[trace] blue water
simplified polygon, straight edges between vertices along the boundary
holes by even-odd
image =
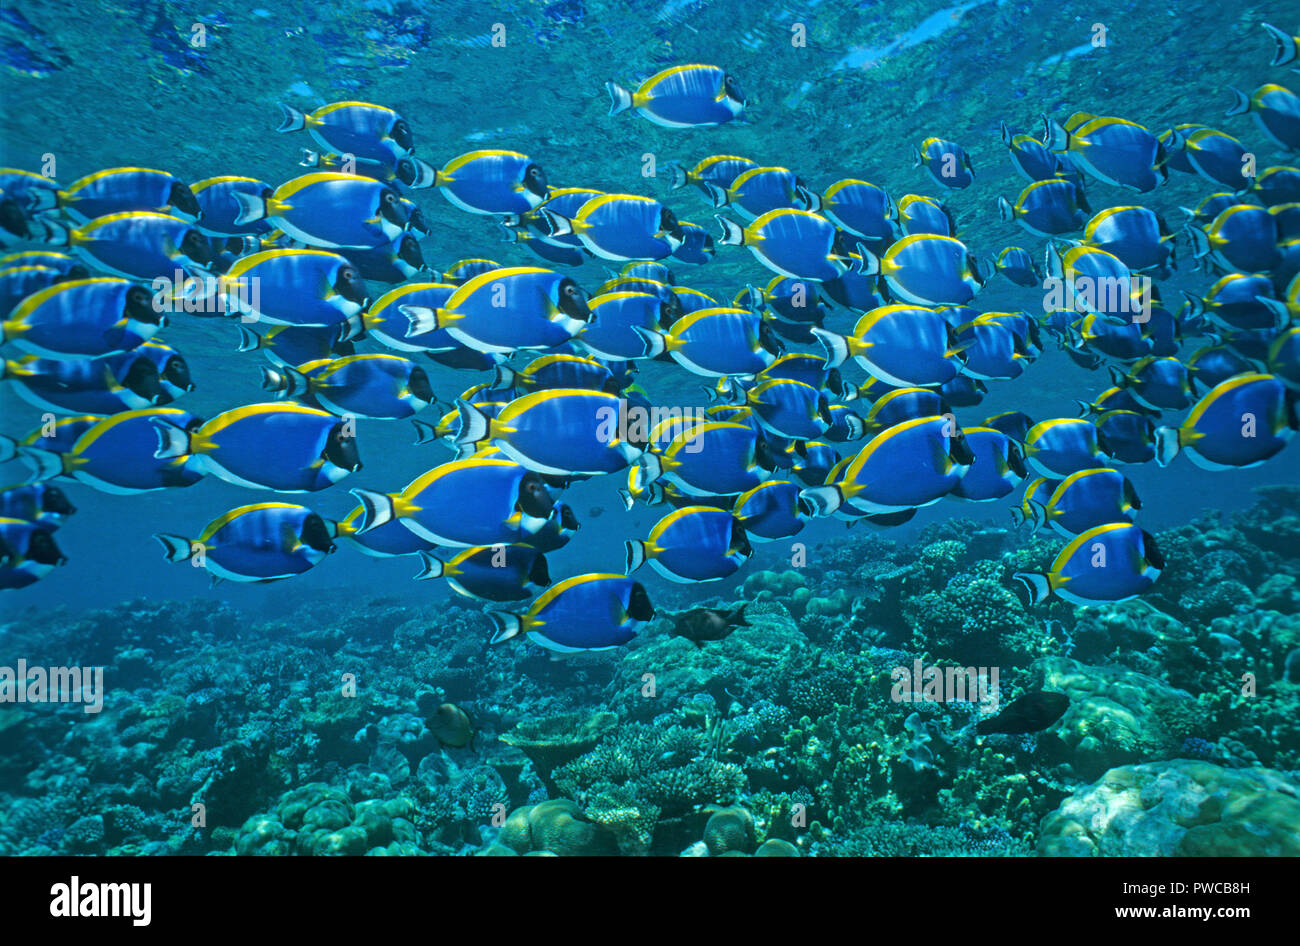
[[[137,165],[167,169],[184,181],[241,173],[277,184],[301,173],[294,162],[307,136],[276,135],[279,101],[307,110],[344,98],[383,103],[410,119],[421,158],[437,166],[466,150],[501,147],[526,152],[547,169],[551,184],[655,195],[685,219],[716,229],[697,191],[641,175],[645,155],[690,166],[710,153],[738,154],[793,169],[816,190],[849,176],[946,201],[966,245],[986,255],[1017,244],[1039,256],[1045,242],[998,218],[994,200],[1022,189],[998,136],[999,121],[1036,133],[1042,113],[1061,119],[1078,110],[1121,116],[1157,132],[1182,122],[1203,122],[1239,137],[1265,167],[1285,162],[1247,116],[1224,118],[1232,85],[1249,90],[1268,80],[1295,86],[1293,73],[1266,65],[1273,48],[1258,22],[1296,27],[1300,6],[1278,2],[1230,12],[1211,2],[1185,2],[1173,8],[1123,2],[801,3],[757,7],[734,0],[655,3],[571,0],[493,5],[438,2],[224,3],[197,16],[180,5],[157,2],[35,4],[19,0],[0,19],[0,166],[35,169],[52,156],[62,183],[107,166]],[[277,584],[210,584],[206,572],[164,562],[152,533],[195,534],[227,508],[273,498],[208,477],[188,489],[113,497],[73,482],[65,488],[79,510],[56,535],[68,562],[28,589],[0,592],[0,621],[17,630],[130,601],[224,602],[246,612],[250,626],[274,615],[286,634],[329,619],[330,610],[383,598],[416,610],[434,626],[445,601],[477,609],[436,581],[412,583],[415,559],[373,559],[345,546],[307,574]],[[748,124],[689,130],[662,129],[627,114],[610,117],[603,83],[611,78],[629,86],[671,64],[713,61],[741,79],[749,99]],[[1256,486],[1300,484],[1296,445],[1256,468],[1210,473],[1187,462],[1124,468],[1143,499],[1141,525],[1152,533],[1184,526],[1205,509],[1225,517],[1253,506]],[[189,361],[196,388],[176,405],[203,417],[262,399],[259,353],[237,354],[238,333],[230,322],[181,316],[159,334]],[[552,577],[621,570],[624,540],[643,537],[667,507],[623,509],[616,474],[575,484],[563,493],[583,525],[569,545],[549,557]],[[339,519],[355,507],[350,487],[394,491],[450,455],[442,445],[415,446],[408,422],[362,422],[358,439],[364,468],[328,491],[287,499]],[[1051,343],[1019,380],[993,382],[982,404],[956,411],[963,425],[1014,408],[1039,419],[1074,415],[1074,398],[1091,398],[1110,385],[1104,371],[1086,372]],[[421,250],[435,269],[472,255],[515,266],[535,264],[527,248],[500,243],[489,218],[463,214],[431,190],[411,193],[434,225]],[[708,585],[679,587],[646,569],[638,574],[653,599],[678,607],[743,599],[742,584],[758,571],[789,568],[789,542],[763,546],[735,577]],[[697,267],[668,260],[679,282],[728,301],[748,283],[765,284],[772,276],[743,249],[721,246],[711,263]],[[1219,188],[1194,175],[1176,174],[1160,189],[1141,196],[1093,181],[1088,189],[1093,210],[1137,201],[1181,226],[1180,210]],[[931,134],[962,143],[978,176],[968,191],[947,191],[911,162],[910,147]],[[886,536],[905,548],[934,525],[960,516],[1002,530],[1018,494],[978,506],[945,499]],[[703,380],[673,365],[653,364],[638,379],[657,402],[704,406]],[[1042,311],[1041,292],[994,277],[974,303],[981,311]],[[856,550],[864,529],[828,519],[811,523],[797,538],[809,548]],[[16,437],[39,424],[41,413],[0,384],[0,432]],[[460,391],[488,376],[437,368],[431,376],[441,403],[420,416],[431,424]],[[1185,291],[1202,295],[1213,280],[1183,263],[1160,287],[1172,309]],[[610,264],[592,258],[570,274],[588,290],[606,280]],[[510,686],[499,680],[460,700],[475,717],[474,701],[509,702]],[[521,718],[564,708],[541,704],[515,714],[481,710],[501,734]],[[605,709],[598,689],[572,696],[575,712]],[[323,757],[290,784],[328,780]],[[247,813],[269,811],[279,794],[262,788]],[[492,656],[499,671],[527,652],[521,644]],[[24,472],[16,461],[0,468],[0,480],[19,482]],[[1070,791],[1093,780],[1073,772],[1061,782]],[[806,27],[807,46],[791,45],[793,24]],[[1091,45],[1095,22],[1106,27],[1106,46]],[[1174,670],[1143,664],[1146,674],[1168,680]],[[506,45],[492,46],[493,24],[504,24]],[[854,317],[840,312],[836,327],[847,332]],[[845,376],[859,383],[866,373],[850,365]],[[477,848],[463,839],[444,852]],[[15,798],[33,790],[12,783]]]

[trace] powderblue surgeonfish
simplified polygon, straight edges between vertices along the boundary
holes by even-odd
[[[935,137],[925,139],[920,145],[913,147],[914,167],[924,167],[939,185],[954,189],[964,189],[974,182],[974,170],[969,156],[961,146],[953,142]]]
[[[45,243],[68,248],[93,268],[123,278],[149,281],[160,278],[172,278],[177,271],[193,276],[204,277],[213,254],[207,239],[190,220],[156,212],[132,211],[97,217],[73,229],[46,219]]]
[[[542,529],[554,513],[555,504],[541,475],[503,458],[476,456],[444,463],[423,473],[395,495],[355,488],[351,492],[365,508],[356,526],[361,536],[395,519],[422,538],[439,546],[466,547],[517,544]]]
[[[653,482],[661,477],[687,495],[699,497],[735,495],[746,492],[766,480],[776,466],[764,439],[750,424],[725,421],[709,421],[693,425],[676,434],[667,446],[645,452],[640,462],[647,481]]]
[[[358,101],[342,101],[324,105],[307,114],[281,102],[282,121],[276,132],[287,133],[304,130],[324,149],[351,156],[360,164],[372,163],[395,169],[402,160],[412,158],[415,147],[414,136],[409,122],[395,110],[384,106]],[[403,180],[409,185],[413,180]]]
[[[1026,435],[1024,444],[1027,464],[1039,474],[1050,478],[1061,479],[1079,470],[1105,467],[1109,465],[1109,459],[1098,442],[1098,429],[1092,421],[1076,418],[1054,418],[1035,424]]]
[[[35,523],[13,518],[0,517],[0,590],[21,588],[29,586],[49,574],[56,566],[64,564],[67,560],[60,550],[51,531]]]
[[[1139,464],[1155,459],[1155,424],[1147,414],[1122,410],[1112,410],[1101,413],[1094,422],[1098,430],[1099,443],[1104,444],[1105,452],[1113,461],[1123,464]]]
[[[591,573],[571,577],[548,588],[525,613],[499,611],[487,612],[498,627],[490,642],[496,644],[523,634],[535,644],[557,653],[572,653],[591,650],[606,650],[629,642],[655,615],[655,610],[643,585],[631,578],[617,574]]]
[[[1072,539],[1092,529],[1107,523],[1132,522],[1141,504],[1133,484],[1119,471],[1103,468],[1076,472],[1058,483],[1041,501],[1027,496],[1025,500],[1029,520],[1035,530],[1046,524],[1065,537]]]
[[[954,379],[961,367],[952,330],[941,314],[932,309],[908,305],[890,305],[871,310],[859,319],[850,335],[840,335],[820,328],[813,331],[825,348],[828,366],[837,367],[852,357],[875,378],[887,385],[895,387],[926,387],[940,385]]]
[[[364,533],[360,532],[360,525],[365,514],[365,506],[357,505],[349,514],[337,523],[335,537],[371,557],[386,558],[410,555],[433,551],[438,546],[404,526],[400,520],[393,519]]]
[[[432,182],[449,202],[461,210],[476,214],[514,215],[527,213],[542,204],[548,196],[548,185],[544,169],[526,154],[502,150],[482,150],[460,155],[438,171]]]
[[[896,299],[920,305],[963,304],[970,302],[982,287],[987,277],[964,244],[951,237],[927,234],[905,236],[878,257],[864,250],[862,271],[867,274],[880,272]]]
[[[835,483],[803,490],[799,498],[806,513],[818,516],[832,515],[847,501],[870,513],[891,513],[935,503],[949,493],[974,462],[974,455],[953,418],[936,417],[906,420],[876,434],[858,454],[850,459]]]
[[[822,195],[820,212],[840,228],[862,239],[873,250],[886,248],[897,237],[896,210],[887,191],[879,186],[858,179],[845,179],[832,184]]]
[[[745,157],[723,154],[715,154],[704,158],[689,170],[677,163],[670,164],[670,187],[675,190],[688,185],[694,185],[702,191],[705,197],[711,199],[709,192],[705,185],[714,185],[725,189],[729,188],[738,176],[745,171],[760,166],[755,162]]]
[[[722,216],[716,217],[724,230],[719,242],[724,245],[746,246],[763,265],[780,275],[796,279],[823,281],[838,278],[848,271],[853,263],[839,231],[828,219],[812,212],[794,209],[778,209],[767,212],[743,228]]]
[[[361,325],[360,315],[369,293],[359,271],[345,256],[326,251],[309,249],[275,249],[243,256],[216,282],[215,293],[224,310],[248,320],[276,325],[327,327],[347,327],[347,335],[359,332]]]
[[[333,414],[383,420],[407,419],[436,401],[427,371],[407,358],[391,354],[367,353],[336,359],[325,359],[300,365],[296,368],[280,367],[263,367],[263,388],[282,398],[307,397]]]
[[[1249,95],[1235,88],[1230,89],[1234,95],[1234,103],[1224,114],[1228,116],[1250,113],[1254,119],[1259,130],[1281,149],[1290,152],[1300,151],[1300,97],[1290,90],[1275,83],[1265,83],[1257,88]]]
[[[1179,452],[1185,452],[1196,465],[1209,470],[1254,467],[1280,452],[1300,425],[1297,415],[1296,394],[1274,376],[1260,372],[1235,376],[1220,383],[1199,400],[1182,423],[1175,427],[1161,427],[1156,432],[1156,459],[1160,466],[1167,466]]]
[[[410,216],[397,191],[383,182],[361,176],[325,171],[304,175],[286,182],[266,196],[239,191],[232,192],[243,209],[233,222],[238,226],[266,219],[292,238],[310,246],[325,248],[371,248],[390,242],[405,230]]]
[[[1084,228],[1083,243],[1110,253],[1135,272],[1162,269],[1172,257],[1174,235],[1155,212],[1141,206],[1117,206],[1105,209],[1092,217]]]
[[[1000,197],[998,207],[1002,220],[1009,223],[1015,222],[1034,235],[1046,237],[1060,236],[1082,228],[1086,222],[1088,209],[1082,194],[1072,182],[1056,178],[1049,178],[1029,184],[1021,193],[1014,204]]]
[[[754,416],[765,429],[780,436],[798,440],[817,439],[827,432],[832,424],[826,394],[817,388],[798,380],[783,378],[768,378],[747,391],[746,401]]]
[[[28,521],[50,531],[56,530],[77,510],[60,486],[53,484],[38,482],[0,488],[0,517]]]
[[[571,340],[590,320],[586,294],[571,278],[547,269],[532,267],[510,267],[480,273],[460,285],[442,307],[434,308],[418,305],[403,305],[401,309],[411,321],[406,338],[414,338],[441,330],[464,346],[487,353],[554,348]]]
[[[1021,247],[1012,246],[1004,248],[999,254],[995,263],[997,271],[1018,286],[1029,288],[1039,286],[1041,279],[1038,268],[1029,252]]]
[[[590,390],[561,388],[534,392],[515,399],[492,418],[463,400],[456,405],[462,420],[457,444],[495,445],[506,457],[535,472],[560,476],[617,472],[640,459],[644,445],[633,442],[618,396]]]
[[[652,76],[640,84],[635,91],[630,91],[611,81],[604,85],[611,98],[610,116],[630,110],[659,126],[673,129],[717,126],[740,118],[744,112],[746,99],[736,79],[721,68],[701,63],[671,67]]]
[[[743,526],[748,537],[755,542],[768,542],[792,537],[802,531],[808,520],[798,503],[801,488],[798,484],[785,480],[772,479],[758,485],[737,498],[732,513]],[[814,486],[824,481],[825,472],[822,477]]]
[[[794,172],[786,168],[762,166],[748,169],[740,173],[728,188],[708,183],[704,185],[716,209],[729,208],[747,220],[754,220],[774,210],[785,209],[817,210],[821,200]]]
[[[929,196],[909,194],[899,200],[896,206],[897,222],[903,236],[932,235],[954,237],[956,229],[952,214],[942,202]]]
[[[172,562],[190,562],[203,567],[217,580],[244,582],[268,582],[292,577],[308,571],[335,550],[334,526],[306,507],[285,503],[273,502],[248,505],[230,510],[208,524],[196,539],[164,533],[155,534],[154,538],[163,546],[165,556]]]
[[[772,364],[783,348],[773,335],[771,325],[759,315],[744,309],[720,307],[692,312],[675,321],[666,332],[639,331],[646,338],[648,355],[655,356],[667,352],[674,360],[693,373],[706,377],[756,374]]]
[[[1277,219],[1268,209],[1247,204],[1238,204],[1224,209],[1206,226],[1188,225],[1185,231],[1191,243],[1193,256],[1198,259],[1206,258],[1224,272],[1250,273],[1267,272],[1279,262],[1280,256],[1277,247],[1279,237]]]
[[[1069,153],[1085,172],[1108,184],[1124,187],[1144,193],[1155,189],[1168,176],[1164,164],[1164,149],[1155,135],[1139,124],[1118,118],[1104,116],[1080,115],[1081,121],[1076,124],[1073,118],[1064,125],[1044,118],[1044,139],[1052,151]]]
[[[1008,148],[1013,166],[1021,176],[1032,182],[1052,179],[1058,175],[1059,167],[1058,158],[1038,139],[1026,134],[1013,134],[1005,121],[1000,123],[1001,138]]]
[[[553,237],[573,234],[591,254],[603,259],[621,262],[636,260],[662,260],[670,256],[684,242],[684,233],[674,212],[653,198],[628,194],[600,194],[583,203],[574,216],[566,217],[546,209],[539,211]]]
[[[132,494],[167,488],[187,487],[201,479],[204,473],[188,455],[160,459],[154,455],[158,439],[155,423],[164,422],[187,431],[202,425],[202,420],[183,410],[166,407],[152,407],[118,413],[104,418],[84,431],[69,449],[59,452],[33,446],[20,448],[20,453],[34,468],[36,478],[44,480],[57,476],[70,478],[109,494]]]
[[[730,510],[698,505],[680,508],[666,515],[651,530],[646,540],[625,542],[625,573],[630,574],[647,562],[660,574],[674,582],[699,582],[720,580],[732,576],[753,553],[743,526]]]
[[[953,497],[973,502],[986,502],[1000,499],[1010,494],[1027,474],[1021,449],[1018,444],[1003,432],[987,427],[965,427],[962,432],[973,458],[967,470],[950,490]]]
[[[1125,388],[1142,406],[1154,411],[1186,409],[1190,404],[1192,392],[1188,371],[1185,365],[1176,358],[1148,356],[1136,362],[1125,375],[1112,368],[1112,377],[1115,384]]]
[[[1029,604],[1043,602],[1052,594],[1075,605],[1094,605],[1098,603],[1124,601],[1151,589],[1166,564],[1152,536],[1128,521],[1100,525],[1077,536],[1058,555],[1047,573],[1015,573],[1014,578],[1023,584]]]
[[[355,420],[342,419],[330,413],[291,402],[246,405],[220,413],[197,428],[184,428],[159,417],[151,421],[156,429],[156,458],[167,459],[194,455],[194,468],[240,486],[289,492],[308,492],[327,488],[361,467],[354,434]]]
[[[101,170],[85,176],[54,195],[54,206],[39,209],[59,209],[75,220],[83,223],[98,217],[134,211],[149,211],[168,214],[192,222],[201,216],[201,208],[191,188],[168,172],[140,167],[120,167]]]
[[[29,356],[3,363],[0,377],[13,383],[15,392],[25,400],[39,408],[67,414],[110,414],[169,402],[176,396],[164,386],[163,373],[169,374],[179,387],[191,384],[185,359],[168,346],[158,346],[152,341],[132,350],[99,358],[72,360],[51,360]]]
[[[56,283],[25,298],[0,323],[0,341],[11,342],[20,349],[46,358],[67,359],[102,356],[136,347],[153,336],[165,320],[148,290],[138,284],[116,278],[97,278]]]
[[[419,552],[424,568],[414,577],[418,580],[443,578],[454,591],[464,596],[492,601],[513,601],[526,600],[551,583],[547,559],[539,549],[524,545],[501,545],[490,547],[471,547],[444,561],[427,551]]]

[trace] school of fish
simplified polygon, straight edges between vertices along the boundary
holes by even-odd
[[[818,190],[792,170],[721,153],[670,169],[671,189],[694,188],[711,225],[684,221],[656,197],[550,184],[552,173],[522,152],[480,149],[435,167],[418,157],[412,123],[384,105],[341,101],[304,113],[285,105],[278,131],[299,136],[304,173],[276,186],[245,176],[215,176],[189,184],[162,170],[106,168],[67,185],[29,171],[0,168],[0,301],[3,378],[19,396],[58,418],[0,439],[0,460],[22,459],[31,475],[0,493],[0,589],[25,588],[65,561],[54,534],[74,509],[61,483],[122,495],[186,487],[207,476],[278,494],[315,493],[358,478],[366,423],[412,419],[418,443],[444,443],[453,455],[408,483],[351,488],[357,506],[338,522],[291,501],[257,502],[226,511],[188,536],[156,535],[169,561],[201,564],[215,579],[261,583],[305,573],[345,543],[370,556],[418,558],[420,580],[445,580],[457,593],[518,607],[493,611],[494,643],[522,635],[558,653],[618,647],[656,616],[638,568],[687,584],[723,580],[743,569],[758,543],[793,539],[815,517],[895,527],[944,497],[983,504],[1011,499],[1013,521],[1053,530],[1067,543],[1046,573],[1015,575],[1029,603],[1056,596],[1080,604],[1128,599],[1152,587],[1165,563],[1152,537],[1135,522],[1141,502],[1123,466],[1185,459],[1215,471],[1257,466],[1280,452],[1300,422],[1300,166],[1255,167],[1255,154],[1230,134],[1189,123],[1155,133],[1124,118],[1078,112],[1060,123],[1044,115],[1037,137],[1001,126],[1008,159],[1026,183],[1019,196],[989,194],[987,209],[1023,227],[1032,245],[978,253],[965,246],[943,201],[848,177]],[[160,338],[173,318],[224,317],[240,352],[261,351],[264,400],[200,418],[172,404],[195,387],[184,356]],[[667,510],[646,535],[627,542],[622,567],[552,581],[546,558],[579,529],[575,511],[559,497],[572,481],[609,475],[624,502]],[[745,120],[746,97],[737,78],[712,65],[678,65],[629,88],[610,81],[611,112],[685,131]],[[990,382],[1020,378],[1048,340],[1111,382],[1070,417],[1035,418],[1013,410],[961,427],[952,410],[978,406]],[[513,266],[467,257],[437,272],[420,251],[437,215],[414,198],[436,189],[456,212],[492,217],[506,242],[529,248],[538,265]],[[1300,156],[1300,96],[1273,82],[1234,95],[1228,114],[1250,114],[1272,147]],[[700,265],[744,247],[773,277],[722,299],[678,283],[672,264]],[[703,382],[713,404],[703,411],[660,408],[635,378],[648,359]],[[975,165],[959,143],[931,136],[913,146],[913,162],[946,189],[978,187]],[[1207,193],[1178,231],[1138,201],[1175,173],[1201,177]],[[980,289],[997,274],[1019,286],[1058,294],[1041,312],[975,309]],[[744,623],[743,613],[700,610],[680,616],[676,633],[702,646]],[[1213,285],[1168,307],[1156,284],[1180,265],[1205,271]],[[602,286],[582,287],[564,269],[595,257],[620,268]],[[1269,25],[1276,68],[1296,62],[1300,39]],[[1126,202],[1094,209],[1096,183],[1134,193]],[[858,319],[847,334],[824,327],[835,311]],[[867,371],[865,384],[849,384],[839,370],[850,361]]]

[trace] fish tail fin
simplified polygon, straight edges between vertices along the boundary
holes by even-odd
[[[739,608],[734,613],[732,617],[732,623],[738,626],[742,626],[746,627],[751,626],[747,620],[744,613],[749,603],[747,602],[741,604]]]
[[[31,471],[30,479],[37,481],[44,481],[63,474],[66,468],[65,461],[65,455],[57,452],[40,448],[28,447],[17,448],[17,453],[28,466]]]
[[[1000,120],[1000,132],[1001,140],[1009,147],[1011,144],[1014,136],[1005,120]]]
[[[843,504],[844,498],[843,491],[837,486],[822,486],[809,488],[801,490],[798,496],[798,505],[801,511],[810,517],[824,517],[832,515]]]
[[[679,189],[687,185],[688,181],[688,176],[687,171],[676,161],[669,163],[668,170],[670,178],[669,183],[670,189],[675,190]]]
[[[463,400],[457,399],[457,410],[460,420],[460,430],[453,442],[458,446],[466,446],[475,444],[488,438],[491,424],[490,419],[483,411]]]
[[[861,260],[857,266],[857,272],[861,275],[875,275],[881,272],[881,262],[878,256],[874,253],[862,242],[858,242],[856,248]]]
[[[630,491],[625,488],[620,488],[617,492],[626,510],[631,511],[635,505],[635,499]]]
[[[425,550],[420,550],[418,554],[422,565],[420,572],[413,576],[413,580],[426,580],[443,577],[446,567],[444,562]]]
[[[1013,222],[1015,218],[1014,208],[1010,202],[1004,197],[999,196],[997,199],[997,205],[1001,219],[1007,223]]]
[[[426,422],[412,419],[412,423],[416,430],[417,438],[414,444],[421,445],[436,442],[439,438],[435,426]]]
[[[546,208],[539,208],[537,212],[539,217],[539,221],[547,236],[554,237],[573,235],[576,229],[574,220]]]
[[[1225,117],[1230,116],[1245,114],[1249,111],[1251,103],[1250,97],[1240,90],[1230,86],[1229,88],[1234,97],[1234,101],[1231,107],[1224,113]]]
[[[630,575],[645,563],[649,555],[647,543],[635,540],[625,541],[625,575]]]
[[[66,248],[71,247],[74,241],[74,235],[72,229],[62,222],[45,218],[40,218],[33,223],[40,225],[41,232],[32,235],[33,242]]]
[[[518,636],[524,629],[524,616],[518,613],[502,611],[492,611],[487,614],[497,627],[496,631],[489,640],[489,644],[497,644]]]
[[[1182,439],[1178,428],[1164,426],[1157,428],[1155,434],[1156,460],[1158,465],[1163,468],[1169,465],[1180,450],[1182,445]]]
[[[1021,596],[1026,605],[1032,605],[1040,603],[1051,594],[1051,583],[1048,575],[1039,573],[1017,572],[1012,577],[1021,584]]]
[[[1278,67],[1295,61],[1300,54],[1300,42],[1288,33],[1269,24],[1261,24],[1274,40],[1276,46],[1273,58],[1270,62],[1270,66]]]
[[[1205,306],[1204,299],[1189,292],[1183,291],[1183,295],[1188,308],[1187,318],[1192,319],[1199,317],[1205,312]],[[1263,301],[1265,297],[1256,297],[1258,301]]]
[[[656,358],[668,350],[668,337],[665,333],[655,332],[639,326],[633,326],[633,330],[645,341],[646,348],[644,354],[639,357],[648,358]]]
[[[1257,296],[1256,300],[1277,317],[1273,329],[1277,330],[1287,326],[1291,318],[1287,302],[1264,296]]]
[[[394,498],[387,494],[354,487],[350,492],[362,505],[362,514],[357,523],[356,534],[363,534],[393,520],[396,514]]]
[[[1091,403],[1080,399],[1073,399],[1077,409],[1077,416],[1081,418],[1085,417],[1093,413],[1095,409]]]
[[[1031,535],[1044,525],[1047,519],[1047,509],[1040,503],[1032,499],[1027,502],[1029,510],[1029,515],[1027,519],[1031,526]]]
[[[866,427],[865,420],[853,411],[846,411],[844,415],[844,421],[848,432],[847,441],[855,441],[861,439],[866,436]]]
[[[821,328],[815,327],[810,331],[821,343],[826,353],[826,364],[832,368],[839,367],[851,357],[849,339],[842,335]]]
[[[264,345],[264,339],[256,333],[243,324],[237,326],[240,333],[240,340],[237,349],[240,353],[258,349]]]
[[[721,235],[718,241],[721,245],[745,246],[745,230],[737,223],[721,215],[714,215],[721,228]]]
[[[616,115],[631,108],[633,103],[632,94],[626,89],[612,81],[605,82],[605,88],[611,99],[610,117]]]
[[[318,152],[305,147],[301,149],[301,158],[298,163],[300,167],[311,168],[329,167],[331,164],[329,155],[322,155]]]
[[[1043,114],[1042,118],[1043,126],[1042,141],[1045,147],[1054,152],[1063,152],[1068,150],[1071,136],[1061,124]]]
[[[645,482],[651,483],[659,479],[664,474],[664,466],[662,458],[657,454],[646,452],[642,456],[638,462],[645,475]]]
[[[17,441],[13,438],[4,435],[0,435],[0,462],[6,462],[15,458],[18,454],[18,450]]]
[[[441,327],[439,323],[439,310],[430,307],[407,305],[398,305],[399,312],[407,317],[409,324],[406,334],[408,338],[430,333]]]
[[[400,178],[408,187],[414,190],[427,189],[436,185],[438,172],[433,166],[418,158],[407,156],[399,166],[405,173]]]
[[[526,240],[527,236],[525,231],[514,229],[509,225],[503,221],[498,221],[498,226],[501,236],[501,242],[517,244]]]
[[[191,436],[188,431],[168,421],[154,417],[151,421],[158,435],[158,446],[154,454],[155,459],[171,459],[187,455],[191,452]]]
[[[518,375],[515,370],[505,365],[498,365],[495,369],[493,388],[515,388]]]
[[[196,553],[199,544],[185,537],[172,534],[158,533],[152,536],[162,545],[165,558],[170,562],[177,563],[192,559]]]
[[[1185,227],[1185,232],[1191,245],[1193,258],[1200,259],[1204,257],[1210,252],[1210,244],[1208,235],[1199,227],[1190,224]]]
[[[266,219],[269,214],[269,201],[266,197],[237,191],[233,194],[241,208],[234,221],[237,226]]]
[[[924,163],[924,156],[917,145],[912,145],[911,148],[912,158],[913,162],[911,166],[914,168],[922,167]]]
[[[720,209],[729,203],[729,199],[728,192],[720,186],[711,182],[701,182],[702,187],[715,209]]]
[[[276,394],[276,399],[284,399],[309,390],[310,383],[306,376],[297,370],[286,365],[272,367],[262,367],[262,390]]]
[[[283,115],[281,122],[276,131],[280,133],[285,133],[305,129],[307,122],[307,116],[302,112],[283,103],[278,103]]]

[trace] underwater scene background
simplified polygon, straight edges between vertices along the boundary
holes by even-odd
[[[1024,490],[978,504],[947,496],[889,529],[802,512],[798,534],[753,545],[751,557],[718,581],[671,581],[648,566],[634,571],[657,614],[622,646],[555,656],[524,637],[488,645],[498,626],[487,614],[528,608],[460,595],[444,580],[412,581],[419,557],[373,558],[347,543],[290,581],[213,583],[204,569],[166,561],[154,534],[194,537],[225,511],[255,502],[301,503],[334,522],[358,507],[350,488],[392,493],[455,455],[442,443],[415,444],[410,422],[359,419],[360,469],[320,493],[258,492],[209,474],[189,486],[119,496],[65,475],[56,480],[76,508],[55,533],[64,562],[27,587],[0,589],[0,667],[103,667],[100,710],[75,702],[0,702],[0,854],[287,854],[1300,855],[1300,480],[1294,444],[1252,467],[1207,471],[1184,457],[1123,465],[1163,564],[1153,585],[1125,601],[1027,601],[1016,573],[1048,574],[1069,538],[1011,522]],[[1234,135],[1263,168],[1296,164],[1296,153],[1232,107],[1232,90],[1299,82],[1261,24],[1300,28],[1295,4],[1041,2],[745,4],[737,1],[471,3],[92,3],[10,3],[0,16],[1,165],[72,182],[105,167],[162,168],[183,182],[243,174],[277,186],[297,176],[306,133],[277,134],[282,102],[304,112],[349,99],[389,106],[410,122],[418,157],[433,167],[480,148],[525,152],[556,186],[649,196],[715,235],[714,256],[702,265],[663,259],[676,282],[728,304],[775,275],[744,247],[721,245],[711,203],[695,186],[672,189],[669,169],[721,153],[790,169],[816,194],[847,177],[942,200],[962,242],[985,261],[1016,245],[1042,260],[1048,241],[998,214],[1025,189],[999,128],[1031,134],[1078,111],[1124,118],[1156,133],[1190,122]],[[1022,372],[953,409],[963,429],[1004,412],[1070,419],[1134,368],[1137,359],[1079,357],[1089,339],[1046,331]],[[550,580],[625,570],[627,540],[643,540],[673,505],[623,504],[626,470],[550,486],[581,524],[547,559]],[[262,388],[263,351],[241,351],[236,319],[175,313],[157,336],[184,354],[194,386],[176,404],[202,419],[274,397]],[[1188,167],[1144,194],[1085,175],[1090,211],[1137,204],[1158,212],[1176,234],[1176,266],[1156,280],[1164,306],[1184,322],[1228,267],[1199,258],[1182,210],[1229,188]],[[398,187],[431,224],[418,245],[433,274],[469,257],[561,270],[592,296],[624,263],[591,257],[572,267],[542,261],[486,215],[467,213],[432,190]],[[714,63],[740,82],[746,121],[675,129],[611,109],[606,81],[632,89],[664,68]],[[642,359],[634,379],[653,405],[705,409],[715,382],[671,360]],[[967,668],[997,691],[983,698],[899,698],[899,685],[933,668]],[[913,162],[912,147],[933,136],[962,145],[976,176],[957,190]],[[1044,315],[1044,289],[985,272],[976,310]],[[418,416],[432,425],[491,370],[427,363],[436,403]],[[0,386],[0,433],[19,441],[45,420],[10,380]],[[681,636],[681,614],[699,608],[727,616],[744,602],[743,620],[700,642]],[[1186,324],[1175,358],[1233,339],[1230,325]],[[862,312],[828,303],[823,328],[850,336]],[[27,483],[32,470],[18,456],[0,465],[0,483]],[[1211,384],[1154,420],[1176,428]],[[869,383],[870,374],[851,359],[839,368],[851,388]],[[976,728],[1026,698],[999,733]],[[787,352],[825,353],[812,337],[783,341]],[[1284,376],[1285,363],[1266,357],[1244,367]],[[829,397],[866,416],[879,387],[855,402]],[[1293,284],[1274,290],[1300,316]],[[539,352],[522,351],[508,365],[521,371]],[[27,353],[7,343],[0,353],[15,364]],[[831,443],[846,458],[868,444]],[[1294,351],[1286,403],[1294,413]],[[369,337],[356,351],[388,351]],[[593,605],[590,627],[611,619]]]

